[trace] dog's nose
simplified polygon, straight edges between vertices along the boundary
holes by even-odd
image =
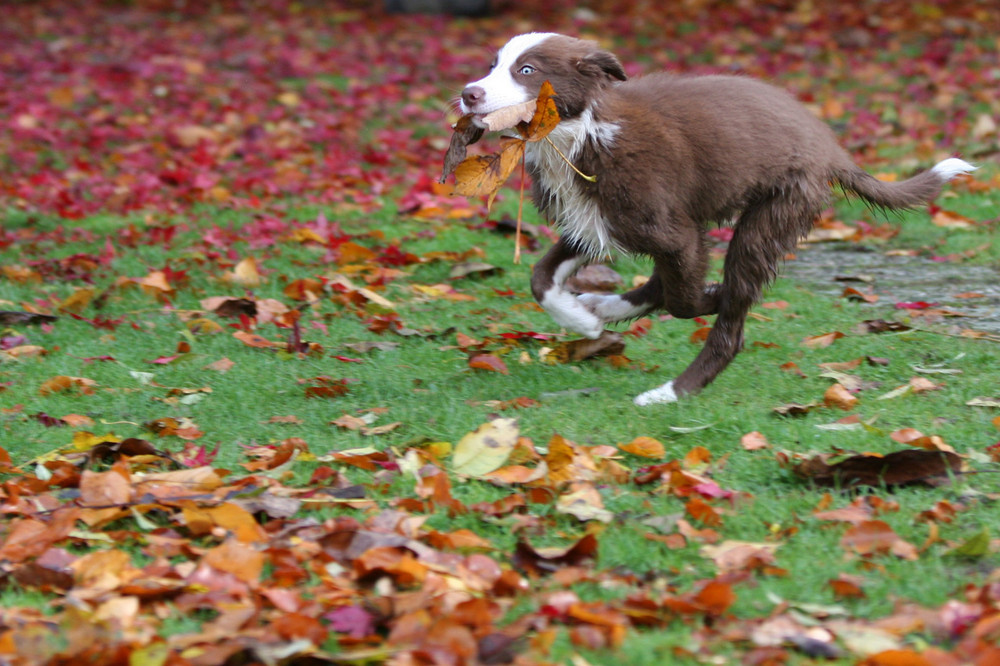
[[[471,110],[473,108],[485,97],[485,90],[479,86],[468,86],[463,91],[461,95],[462,101],[466,108]]]

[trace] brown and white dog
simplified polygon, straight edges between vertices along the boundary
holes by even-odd
[[[552,33],[531,33],[515,37],[500,49],[489,75],[464,87],[459,105],[464,113],[483,114],[535,99],[544,80],[552,84],[561,121],[548,137],[579,171],[596,176],[595,183],[580,177],[547,141],[528,144],[526,157],[537,208],[560,227],[561,238],[534,267],[531,284],[534,296],[559,325],[591,338],[599,337],[606,323],[630,319],[661,308],[678,318],[719,315],[696,359],[676,378],[635,398],[636,405],[669,402],[701,390],[729,364],[742,347],[745,316],[775,275],[780,261],[807,232],[830,198],[832,182],[881,209],[911,208],[935,198],[944,182],[975,168],[956,157],[900,183],[881,182],[858,167],[838,144],[832,131],[787,93],[757,80],[730,76],[682,77],[659,73],[629,80],[617,58],[594,43]],[[646,284],[620,295],[570,293],[563,284],[582,265],[616,251],[651,256],[655,270]],[[734,231],[724,263],[724,279],[720,284],[705,284],[708,259],[704,228],[711,223],[733,224]]]

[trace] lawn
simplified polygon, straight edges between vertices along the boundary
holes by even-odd
[[[1000,657],[1000,520],[996,516],[1000,397],[997,331],[980,322],[996,311],[1000,193],[997,41],[983,29],[989,3],[807,4],[781,9],[624,3],[612,15],[556,1],[536,10],[513,3],[490,19],[385,16],[354,3],[198,7],[137,1],[55,11],[45,3],[12,4],[0,37],[14,46],[0,57],[0,220],[0,657],[13,663],[262,664],[981,663]],[[505,189],[491,212],[437,184],[456,90],[480,73],[504,38],[535,26],[602,38],[634,75],[660,67],[687,73],[734,71],[778,81],[833,125],[861,165],[884,178],[899,179],[954,153],[982,167],[949,187],[930,208],[885,217],[841,196],[788,264],[808,266],[819,248],[844,256],[843,271],[806,280],[780,276],[750,316],[744,353],[703,393],[675,404],[637,408],[630,398],[678,374],[695,356],[711,321],[654,315],[617,326],[625,345],[572,361],[579,344],[532,302],[530,270],[556,234],[527,204],[521,262],[513,261],[517,189]],[[859,255],[899,259],[934,287],[914,300],[854,267]],[[647,260],[619,256],[613,266],[624,288],[649,273]],[[942,265],[994,278],[933,282]],[[833,477],[822,470],[843,459],[867,471]],[[713,230],[713,273],[720,267],[727,236]]]

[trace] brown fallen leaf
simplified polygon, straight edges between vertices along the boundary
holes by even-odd
[[[70,391],[76,388],[82,395],[93,395],[95,391],[96,381],[88,378],[58,375],[44,382],[39,388],[39,395],[46,396],[53,393],[58,393]]]
[[[512,564],[516,567],[536,576],[552,573],[565,566],[577,566],[593,559],[597,555],[598,542],[596,536],[588,534],[574,544],[566,547],[557,547],[535,548],[523,540],[519,540],[512,557]]]
[[[841,294],[842,297],[850,301],[855,301],[869,303],[876,303],[879,299],[878,295],[870,292],[866,293],[852,287],[847,287]]]
[[[246,298],[222,297],[211,297],[203,299],[200,303],[201,307],[221,317],[232,318],[238,318],[244,315],[248,317],[256,317],[258,313],[256,301]]]
[[[575,362],[597,357],[620,355],[625,350],[625,344],[623,334],[614,331],[604,330],[597,339],[582,338],[571,340],[557,344],[544,355],[542,360],[550,364]]]
[[[823,398],[824,405],[828,407],[835,407],[846,411],[855,407],[858,402],[858,398],[849,391],[840,383],[835,383],[825,391]]]
[[[886,321],[879,318],[874,320],[864,320],[854,329],[861,334],[875,334],[889,332],[898,332],[910,330],[912,328],[899,322],[891,321]]]
[[[804,404],[796,403],[789,403],[772,408],[772,411],[781,416],[802,416],[815,409],[823,407],[822,403],[814,402]]]
[[[0,311],[0,325],[8,326],[27,325],[36,325],[46,323],[51,323],[59,319],[58,317],[50,315],[23,311]]]
[[[888,486],[898,486],[919,483],[935,486],[949,484],[951,475],[962,473],[962,459],[956,454],[945,451],[908,449],[889,453],[883,456],[868,454],[858,454],[832,464],[826,462],[831,458],[831,454],[818,455],[804,461],[793,468],[795,473],[820,485],[832,485],[844,487],[869,486],[875,487]]]
[[[896,534],[888,524],[880,520],[869,520],[850,526],[841,539],[841,546],[845,549],[865,557],[880,554],[892,554],[902,559],[914,560],[918,558],[916,547],[902,539]]]
[[[779,548],[779,543],[756,543],[732,540],[726,540],[716,545],[708,544],[701,547],[700,551],[703,556],[713,560],[720,574],[761,569],[772,566],[775,560],[774,552]]]

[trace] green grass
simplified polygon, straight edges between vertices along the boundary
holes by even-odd
[[[662,440],[671,459],[701,445],[713,454],[713,478],[724,488],[748,495],[723,518],[722,538],[761,542],[786,529],[797,530],[781,543],[776,562],[788,575],[755,575],[756,584],[738,586],[735,616],[766,617],[779,597],[792,603],[839,604],[853,618],[888,615],[899,598],[934,607],[959,596],[965,584],[982,582],[993,566],[942,554],[984,528],[1000,535],[1000,519],[986,496],[999,490],[993,475],[964,476],[948,487],[872,491],[899,503],[900,510],[880,516],[905,540],[920,546],[929,528],[914,517],[940,500],[967,505],[954,522],[940,525],[942,539],[914,562],[879,556],[871,568],[838,546],[844,526],[816,521],[811,514],[824,493],[778,465],[774,450],[802,453],[844,450],[887,452],[901,447],[887,435],[905,426],[940,436],[960,453],[981,452],[999,439],[991,411],[965,405],[972,397],[997,394],[997,343],[919,331],[866,335],[853,332],[860,320],[897,317],[890,305],[871,306],[820,296],[784,277],[767,292],[766,301],[788,300],[787,310],[757,308],[747,327],[747,349],[703,394],[676,404],[637,408],[630,398],[682,371],[699,350],[688,338],[698,323],[657,318],[648,336],[627,341],[628,367],[616,368],[601,358],[563,366],[540,362],[541,341],[502,345],[497,335],[514,331],[558,332],[549,318],[530,304],[529,267],[547,245],[513,265],[511,239],[458,222],[432,223],[401,219],[391,208],[369,215],[330,216],[352,234],[381,230],[386,240],[360,238],[357,242],[384,246],[396,241],[412,254],[479,247],[502,275],[449,281],[447,261],[410,266],[381,293],[396,304],[401,322],[423,334],[405,337],[371,332],[357,316],[325,298],[304,314],[303,337],[324,347],[324,355],[301,357],[248,347],[232,337],[231,320],[217,319],[223,331],[191,335],[179,313],[200,309],[201,298],[243,294],[243,288],[220,282],[225,269],[194,246],[210,224],[241,229],[250,215],[206,207],[185,220],[171,246],[118,247],[112,268],[93,273],[97,291],[110,287],[118,275],[139,278],[165,265],[190,275],[168,310],[137,288],[111,288],[103,311],[88,305],[82,316],[127,317],[114,331],[97,330],[64,314],[51,329],[20,326],[3,331],[49,350],[44,357],[5,360],[0,366],[0,437],[16,465],[71,444],[73,428],[45,426],[31,415],[87,414],[93,433],[147,438],[168,451],[182,448],[180,439],[154,437],[143,424],[162,418],[189,418],[205,434],[197,443],[221,448],[215,466],[239,470],[243,446],[300,437],[315,455],[361,446],[407,448],[425,441],[455,441],[495,415],[488,402],[526,396],[540,400],[539,406],[513,412],[522,433],[543,448],[553,433],[586,445],[619,444],[644,435]],[[697,544],[673,551],[645,538],[648,517],[683,513],[683,501],[641,486],[602,486],[603,501],[618,518],[600,531],[597,569],[617,568],[665,580],[681,591],[716,572]],[[780,418],[771,409],[785,403],[818,401],[832,381],[817,364],[866,356],[888,358],[887,366],[863,364],[854,371],[867,384],[854,411],[871,426],[847,431],[819,429],[845,414],[821,408],[799,418]],[[900,235],[873,248],[932,248],[937,255],[982,248],[970,261],[996,266],[1000,260],[994,225],[965,231],[935,228],[921,211],[902,215]],[[257,250],[239,241],[232,248],[238,257],[254,255],[266,273],[254,296],[291,302],[282,293],[287,281],[336,273],[341,267],[322,263],[323,250],[287,242]],[[94,242],[21,242],[0,251],[0,265],[23,264],[103,251],[105,236],[130,223],[149,233],[141,219],[94,216],[77,224],[95,235]],[[655,663],[688,643],[689,627],[679,622],[663,630],[637,632],[620,654],[587,653],[592,663]],[[0,279],[0,310],[19,310],[27,303],[48,311],[85,282],[53,279],[37,285]],[[511,551],[517,540],[511,519],[434,514],[427,525],[441,530],[470,529],[495,543],[498,554]],[[510,375],[471,370],[450,329],[479,339],[492,338],[489,348],[503,353]],[[585,525],[537,504],[530,511],[551,521],[545,533],[528,536],[536,546],[567,544],[585,534]],[[875,398],[915,377],[913,367],[942,363],[963,373],[929,377],[945,384],[937,391],[880,401]],[[373,408],[387,408],[375,425],[399,421],[403,426],[383,436],[367,437],[329,425],[331,419]],[[941,202],[948,208],[979,220],[996,219],[1000,195],[994,190],[976,195],[962,192]],[[300,380],[322,375],[352,380],[347,394],[337,399],[306,399]],[[55,375],[86,377],[97,383],[95,394],[39,394],[39,386]],[[840,572],[865,578],[866,599],[838,600],[826,582]],[[499,499],[512,491],[472,481],[455,485],[454,495],[465,503]],[[475,298],[470,301],[424,300],[410,286],[446,283]],[[45,606],[46,595],[8,585],[0,593],[3,606]],[[387,487],[372,491],[380,502],[413,494],[412,481],[399,476]],[[799,344],[804,337],[833,331],[847,334],[827,349],[809,349]],[[619,598],[628,592],[579,583],[574,588],[583,599]],[[343,346],[358,341],[398,341],[398,348],[361,355]],[[758,429],[774,449],[745,452],[739,437]],[[14,217],[8,226],[52,232],[59,222]],[[627,282],[649,269],[643,260],[622,260],[617,266]],[[180,617],[161,627],[165,635],[193,631],[196,619]],[[181,340],[192,344],[184,359],[164,366],[149,361],[172,354]],[[190,405],[169,394],[172,388],[212,390]],[[871,219],[863,208],[839,202],[840,219]],[[557,661],[575,651],[563,632],[552,650]],[[272,340],[286,340],[289,331],[267,324],[256,332]],[[302,461],[294,464],[294,478],[304,483],[317,463]],[[224,374],[204,367],[226,356],[235,364]],[[345,468],[344,473],[360,484],[372,481],[371,473]],[[651,462],[625,454],[622,463],[635,470]],[[835,491],[833,506],[845,506],[854,495]],[[297,424],[270,423],[271,416],[300,418]],[[287,217],[310,220],[316,210],[301,210]],[[807,377],[780,368],[791,360]],[[153,382],[139,382],[134,372],[153,373]],[[499,213],[512,211],[516,204],[509,196]],[[362,359],[356,363],[335,360],[337,354]],[[109,355],[114,361],[83,361]]]

